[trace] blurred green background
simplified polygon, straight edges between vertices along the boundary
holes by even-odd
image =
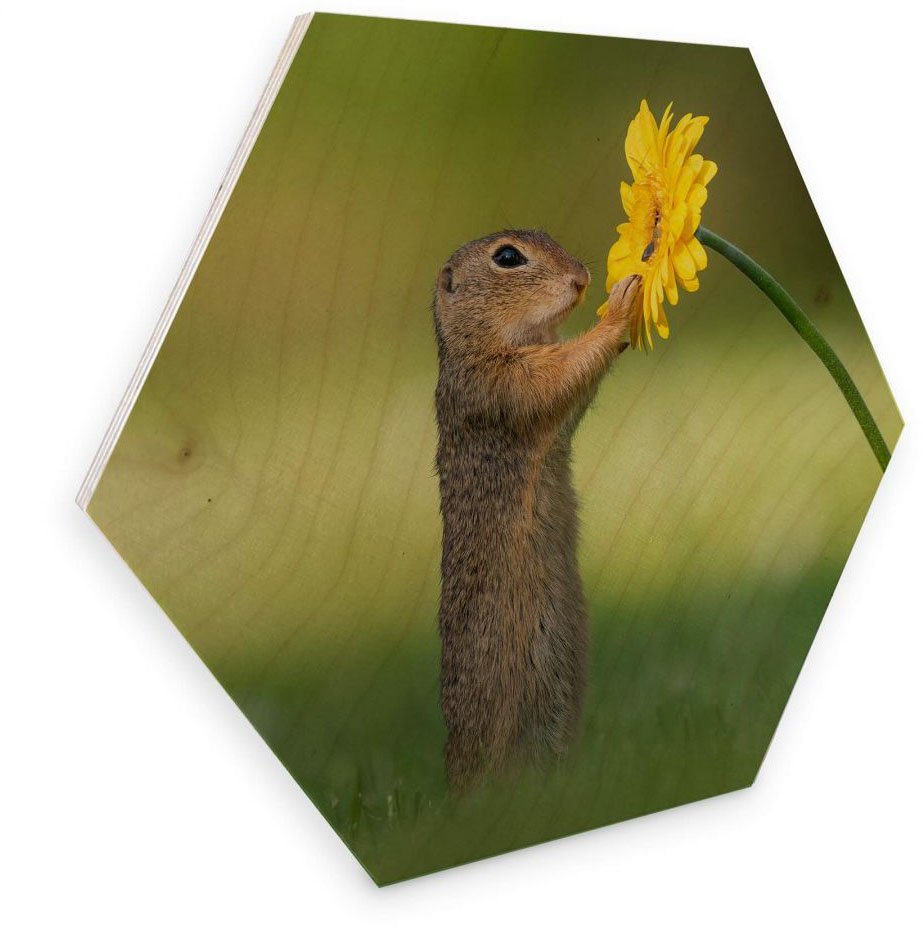
[[[847,406],[822,366],[757,290],[718,255],[671,315],[671,340],[622,356],[576,438],[575,477],[583,508],[582,565],[592,621],[591,674],[583,737],[566,765],[549,775],[500,784],[462,803],[448,800],[442,778],[437,619],[440,538],[432,398],[437,370],[430,311],[432,285],[441,263],[461,242],[504,227],[543,227],[594,271],[590,297],[570,327],[588,327],[603,295],[604,258],[621,215],[617,185],[627,177],[623,135],[643,96],[658,116],[666,104],[712,118],[698,150],[719,164],[703,222],[750,252],[781,279],[840,353],[893,447],[901,419],[747,50],[337,16],[315,16],[95,494],[89,512],[261,734],[377,881],[386,882],[747,785],[752,782],[880,478],[878,466]]]

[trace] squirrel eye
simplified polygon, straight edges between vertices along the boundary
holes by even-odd
[[[518,249],[510,245],[506,245],[497,250],[493,256],[493,260],[500,268],[514,268],[526,264],[527,260]]]

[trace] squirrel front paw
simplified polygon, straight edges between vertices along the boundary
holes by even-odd
[[[604,322],[624,326],[629,324],[638,308],[637,304],[644,294],[641,275],[633,274],[619,281],[613,287],[608,298],[608,310],[604,318]]]

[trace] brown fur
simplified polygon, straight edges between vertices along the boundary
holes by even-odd
[[[587,616],[577,561],[578,520],[570,470],[571,438],[606,371],[621,349],[639,286],[634,276],[612,290],[609,315],[590,330],[571,340],[559,341],[556,328],[582,298],[590,279],[586,268],[542,231],[507,231],[465,244],[448,261],[437,280],[434,313],[439,362],[436,408],[439,437],[437,457],[443,522],[442,585],[439,621],[442,644],[441,703],[448,730],[445,758],[449,784],[458,791],[515,760],[563,756],[578,724],[586,674]],[[491,256],[510,243],[528,259],[527,265],[510,269],[497,267]]]

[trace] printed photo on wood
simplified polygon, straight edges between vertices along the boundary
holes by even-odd
[[[323,14],[299,17],[78,500],[375,882],[393,882],[748,786],[753,782],[903,426],[899,413],[750,53],[746,49]]]

